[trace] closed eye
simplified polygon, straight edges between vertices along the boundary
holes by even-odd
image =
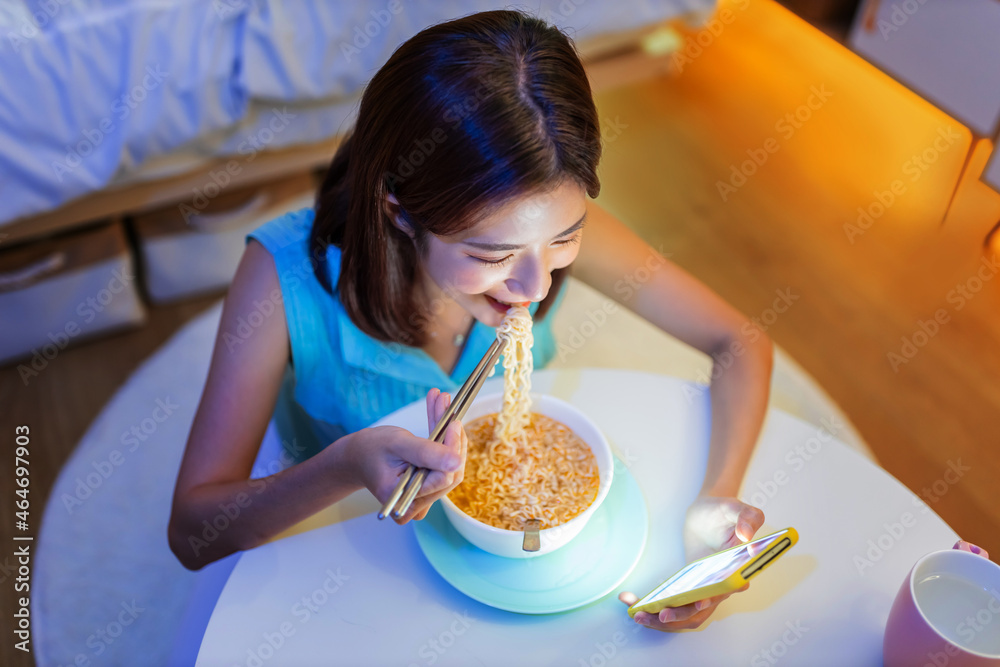
[[[470,255],[471,258],[481,263],[490,266],[499,267],[509,263],[513,258],[513,254],[499,260],[490,260]],[[555,242],[555,245],[564,246],[580,242],[582,235],[578,233],[573,238]]]

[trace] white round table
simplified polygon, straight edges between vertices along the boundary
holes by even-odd
[[[615,594],[570,612],[533,616],[501,611],[472,600],[443,581],[419,550],[412,525],[402,527],[373,517],[378,504],[365,492],[355,494],[269,543],[242,554],[226,584],[207,627],[197,662],[198,666],[235,665],[587,665],[644,664],[723,665],[880,665],[883,628],[895,593],[914,562],[928,551],[950,548],[959,536],[922,501],[886,472],[838,440],[836,420],[819,428],[772,408],[747,473],[740,498],[763,508],[767,520],[759,535],[791,525],[798,530],[801,542],[778,563],[755,578],[749,590],[729,598],[699,630],[668,634],[643,629],[630,620]],[[707,461],[710,414],[708,394],[701,385],[662,375],[632,371],[564,368],[533,373],[533,391],[552,394],[578,406],[597,423],[641,486],[650,514],[649,539],[639,563],[620,588],[642,595],[684,564],[681,534],[683,514],[700,487]],[[385,417],[379,424],[396,424],[426,435],[426,411],[422,400]],[[502,377],[490,378],[482,391],[501,390]]]

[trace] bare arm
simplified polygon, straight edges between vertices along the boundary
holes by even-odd
[[[225,300],[206,385],[191,430],[177,480],[169,529],[170,547],[184,566],[195,569],[235,551],[250,548],[358,488],[357,484],[340,473],[344,470],[330,463],[330,457],[317,457],[266,478],[249,480],[251,469],[276,402],[290,348],[277,274],[270,254],[255,241],[248,245]],[[246,338],[237,337],[237,320],[255,310],[253,302],[265,299],[274,304],[274,311]]]
[[[168,533],[170,547],[185,568],[196,569],[234,552],[252,548],[356,490],[366,487],[383,500],[393,488],[396,473],[410,462],[438,471],[448,466],[448,455],[459,449],[458,475],[435,472],[427,478],[421,496],[401,522],[423,515],[431,503],[460,481],[464,467],[463,430],[458,422],[443,445],[419,438],[398,427],[367,428],[339,439],[313,457],[270,476],[252,480],[248,478],[277,399],[290,348],[278,277],[271,255],[255,241],[247,246],[225,301],[206,385],[192,426],[176,484]],[[246,339],[236,336],[238,318],[247,316],[264,299],[274,304],[274,310]],[[435,414],[440,415],[449,398],[443,394]],[[439,397],[433,390],[428,397],[428,411]]]
[[[736,497],[766,414],[773,354],[771,341],[764,332],[748,324],[749,320],[701,282],[662,256],[610,213],[588,200],[586,234],[573,267],[574,276],[635,312],[671,335],[713,357],[711,392],[712,422],[708,468],[700,495]]]

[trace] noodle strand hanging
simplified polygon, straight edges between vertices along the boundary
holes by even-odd
[[[541,519],[543,528],[559,525],[582,513],[596,498],[599,482],[596,458],[588,445],[563,424],[543,415],[531,412],[530,390],[533,361],[531,350],[533,343],[531,314],[525,306],[511,306],[497,332],[498,337],[507,340],[504,355],[504,392],[502,410],[474,420],[464,427],[470,439],[464,480],[448,495],[457,507],[473,518],[493,526],[510,530],[523,530],[525,521],[531,518]]]
[[[531,403],[530,394],[531,382],[530,377],[533,370],[533,359],[531,351],[533,345],[532,320],[529,310],[522,306],[513,306],[508,311],[497,332],[497,338],[508,341],[503,356],[504,378],[504,392],[503,405],[497,425],[498,429],[496,436],[504,448],[516,447],[515,439],[524,437],[524,430],[529,421]]]

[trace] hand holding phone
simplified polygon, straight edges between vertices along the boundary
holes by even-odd
[[[798,541],[798,535],[794,528],[788,528],[711,555],[688,564],[641,599],[630,606],[628,612],[632,618],[640,611],[656,614],[668,607],[676,607],[740,590],[748,583],[749,579],[767,567]]]

